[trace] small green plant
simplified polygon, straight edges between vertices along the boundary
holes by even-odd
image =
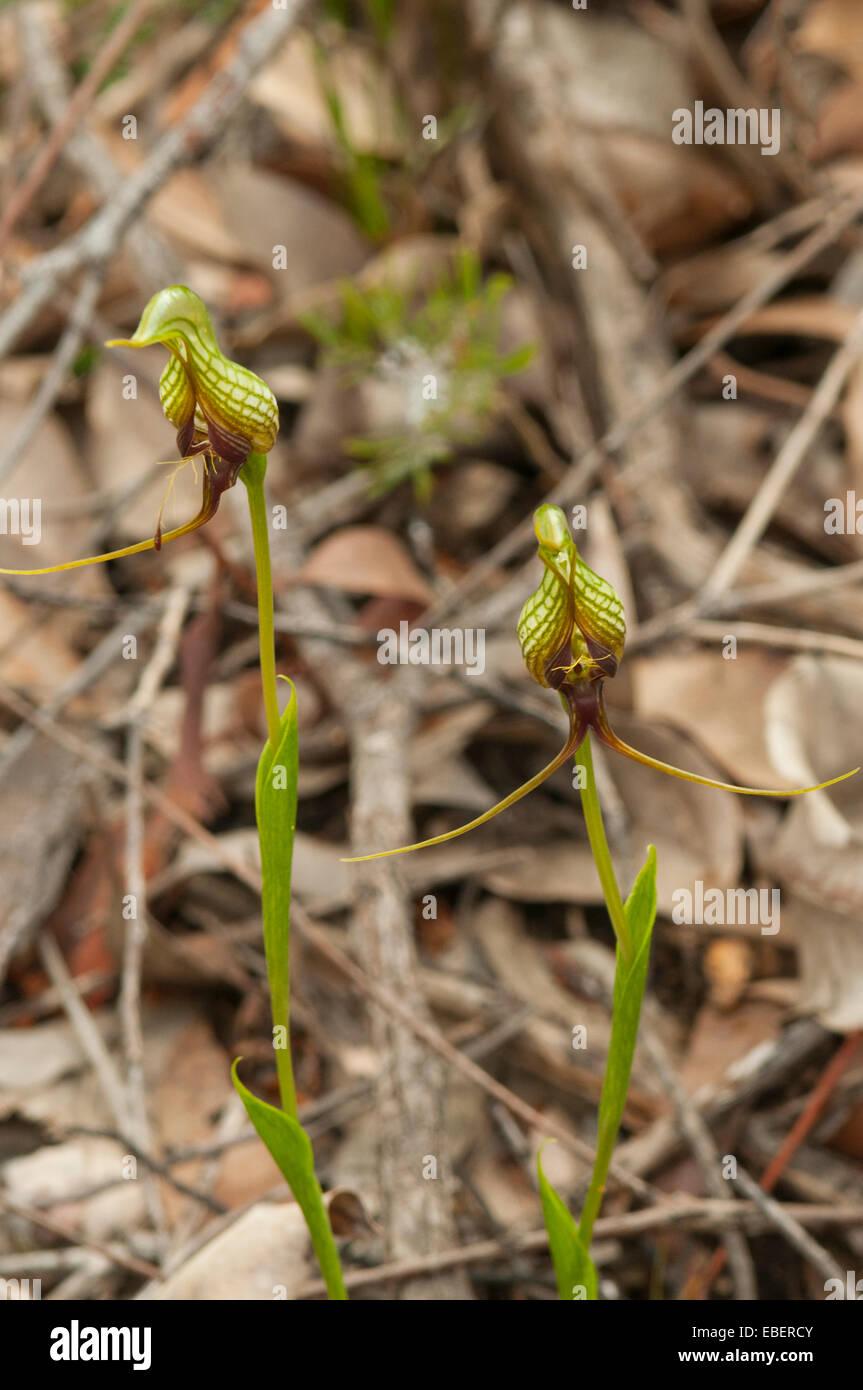
[[[499,351],[501,302],[511,287],[510,277],[497,272],[483,281],[479,260],[471,251],[462,251],[452,270],[419,304],[411,292],[383,284],[362,290],[347,282],[341,289],[340,315],[336,323],[321,312],[304,316],[304,325],[323,346],[327,361],[341,368],[350,380],[374,379],[394,388],[404,405],[404,426],[396,432],[348,440],[348,452],[369,467],[374,492],[383,493],[410,479],[419,498],[428,498],[434,465],[450,461],[456,448],[475,438],[495,404],[502,379],[523,370],[533,355],[532,344],[505,354]]]
[[[200,298],[184,286],[171,286],[157,293],[146,306],[135,334],[128,340],[113,340],[107,345],[141,348],[159,344],[170,352],[158,386],[164,413],[177,432],[180,468],[200,462],[204,481],[201,509],[193,520],[163,534],[160,513],[153,538],[110,552],[38,569],[0,571],[6,574],[41,575],[105,562],[160,547],[203,526],[214,515],[224,492],[241,480],[247,491],[257,575],[260,658],[268,736],[258,764],[255,805],[261,852],[263,932],[273,1020],[273,1033],[281,1109],[256,1097],[238,1078],[239,1058],[232,1067],[232,1079],[252,1123],[280,1169],[302,1211],[331,1300],[347,1299],[339,1257],[315,1168],[311,1140],[299,1123],[290,1044],[290,925],[291,871],[297,807],[298,755],[296,700],[293,692],[284,713],[280,713],[275,662],[274,608],[264,483],[268,453],[276,440],[279,424],[277,401],[263,379],[221,353],[207,310]]]
[[[625,904],[621,895],[605,832],[592,761],[591,734],[612,749],[651,768],[700,785],[756,796],[795,796],[833,785],[857,773],[859,768],[813,787],[777,791],[734,786],[672,767],[629,746],[613,732],[605,709],[604,684],[617,673],[623,654],[626,628],[621,601],[611,585],[587,566],[576,547],[562,509],[546,504],[537,509],[533,523],[544,574],[538,587],[525,603],[518,622],[518,635],[527,671],[542,686],[558,692],[570,726],[563,748],[547,766],[502,801],[467,824],[417,844],[355,857],[348,863],[381,858],[447,842],[487,822],[541,785],[570,757],[576,758],[587,834],[616,941],[616,963],[611,1036],[598,1115],[598,1133],[593,1173],[578,1224],[544,1175],[540,1154],[537,1160],[539,1192],[561,1299],[597,1298],[598,1281],[590,1255],[593,1226],[600,1209],[627,1095],[647,977],[652,932],[656,913],[656,854],[652,845]]]
[[[374,155],[358,148],[353,139],[339,90],[330,75],[328,55],[324,46],[318,42],[314,50],[319,84],[342,160],[344,183],[349,208],[359,228],[373,240],[380,241],[390,229],[390,217],[382,190],[381,173],[381,161]]]

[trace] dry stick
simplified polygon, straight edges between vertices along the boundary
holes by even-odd
[[[158,693],[176,659],[184,621],[191,601],[191,592],[187,586],[180,584],[171,589],[165,602],[153,652],[142,674],[137,689],[118,723],[132,724],[141,721],[147,716]]]
[[[84,1051],[97,1076],[117,1127],[121,1133],[127,1129],[127,1103],[123,1085],[115,1064],[90,1012],[81,999],[61,952],[53,937],[43,932],[39,940],[39,950],[48,975],[61,995],[64,1009]]]
[[[118,185],[116,195],[73,237],[30,264],[22,274],[23,290],[0,320],[0,357],[5,355],[42,307],[51,300],[61,282],[83,267],[105,261],[117,250],[135,219],[173,171],[197,157],[219,137],[257,71],[273,55],[297,23],[306,0],[285,0],[285,8],[269,8],[245,27],[234,59],[213,78],[185,118],[161,138],[148,158],[132,176]]]
[[[686,1138],[702,1172],[708,1194],[721,1201],[733,1202],[733,1194],[721,1175],[721,1160],[707,1122],[694,1101],[680,1082],[655,1022],[655,1007],[648,999],[642,1020],[642,1043],[663,1087],[672,1101],[680,1130]],[[732,1272],[737,1300],[744,1301],[758,1298],[754,1264],[743,1234],[735,1229],[729,1229],[724,1242]],[[609,1003],[614,997],[614,960],[609,952],[603,959],[603,967],[595,969],[595,977],[602,985]]]
[[[430,1055],[414,1026],[406,1031],[388,1010],[370,1009],[371,1034],[382,1063],[374,1083],[378,1123],[376,1137],[376,1185],[387,1258],[403,1258],[418,1250],[431,1251],[449,1248],[456,1236],[451,1180],[418,1182],[418,1155],[434,1155],[448,1167],[445,1117],[448,1071],[439,1058]],[[345,719],[349,736],[353,798],[350,831],[354,845],[405,843],[411,839],[410,752],[421,686],[416,672],[402,672],[381,683],[369,665],[340,652],[334,698]],[[434,1025],[420,982],[407,881],[400,865],[390,862],[359,866],[353,884],[351,934],[363,979],[373,978],[409,1011],[413,1024]],[[336,600],[326,607],[312,592],[291,592],[288,597],[288,616],[322,624],[343,614]],[[465,1300],[473,1295],[464,1275],[456,1272],[421,1287],[408,1287],[405,1297]],[[317,642],[303,645],[303,659],[326,670],[332,665],[333,651]],[[296,567],[304,550],[295,529],[282,540],[282,563]]]
[[[607,454],[617,452],[652,415],[666,404],[727,342],[752,313],[763,305],[795,275],[840,235],[863,210],[863,194],[859,193],[844,200],[771,272],[741,298],[667,374],[658,390],[635,413],[616,424],[569,469],[559,485],[548,494],[544,501],[566,505],[585,490]],[[531,515],[495,546],[426,615],[425,622],[432,624],[447,616],[493,576],[496,570],[533,541],[532,510]]]
[[[863,350],[863,311],[855,319],[845,339],[832,358],[803,414],[785,441],[736,531],[698,597],[699,606],[705,607],[734,582],[754,547],[763,535],[778,504],[827,418],[834,408],[849,375],[857,363]]]
[[[688,1141],[701,1170],[708,1193],[718,1200],[733,1202],[733,1195],[722,1175],[720,1155],[706,1122],[677,1076],[658,1033],[649,1025],[644,1031],[643,1042],[663,1087],[669,1095],[675,1108],[681,1129]],[[757,1286],[754,1262],[744,1237],[739,1231],[729,1230],[724,1239],[724,1247],[732,1275],[737,1301],[757,1300]]]
[[[418,1181],[418,1156],[445,1153],[446,1066],[431,1057],[415,1030],[395,1026],[389,1011],[371,1010],[372,1043],[384,1060],[375,1082],[380,1210],[387,1254],[392,1258],[404,1258],[417,1250],[448,1249],[456,1235],[450,1183]],[[393,680],[380,682],[363,666],[342,662],[341,682],[350,735],[352,784],[351,839],[354,845],[403,843],[411,838],[410,750],[415,722],[417,673],[401,673]],[[358,866],[352,932],[365,978],[377,979],[407,1008],[416,1023],[431,1025],[431,1015],[420,985],[406,882],[399,865],[381,863]],[[464,1276],[456,1272],[409,1288],[411,1299],[465,1300],[473,1296]]]
[[[143,764],[143,722],[175,658],[190,594],[186,587],[178,586],[171,591],[165,604],[154,650],[125,713],[128,725],[127,742],[128,779],[126,785],[126,900],[132,908],[132,916],[126,919],[122,975],[118,1007],[121,1021],[125,1059],[130,1132],[144,1150],[152,1150],[153,1140],[148,1114],[144,1069],[144,1045],[141,1015],[141,983],[144,951],[147,937],[147,893],[144,869]],[[156,1230],[165,1235],[165,1214],[158,1186],[148,1175],[146,1190],[150,1216]]]
[[[163,1277],[162,1272],[155,1265],[124,1253],[95,1238],[83,1239],[78,1231],[72,1229],[62,1222],[20,1202],[11,1199],[0,1191],[0,1207],[19,1217],[60,1237],[75,1247],[83,1247],[99,1253],[112,1263],[144,1278],[161,1281]]]
[[[66,141],[82,118],[105,78],[110,72],[139,28],[153,4],[153,0],[136,0],[121,18],[94,59],[85,76],[75,91],[61,119],[56,122],[47,140],[22,181],[12,193],[0,222],[0,256],[4,250],[10,234],[20,217],[29,205],[59,156]]]
[[[594,1149],[549,1117],[544,1115],[491,1076],[448,1042],[434,1025],[423,1023],[388,990],[378,985],[340,949],[298,904],[293,906],[298,932],[336,969],[353,983],[358,990],[402,1022],[454,1068],[504,1105],[528,1126],[557,1139],[570,1152],[588,1162],[593,1162]],[[129,775],[122,763],[108,755],[94,750],[82,739],[64,729],[32,707],[11,688],[0,681],[0,701],[19,717],[31,723],[48,737],[124,785]],[[256,892],[260,893],[260,875],[224,849],[220,842],[193,817],[151,784],[145,784],[142,790],[144,798],[190,837],[202,844],[242,882]],[[650,1185],[613,1163],[610,1176],[642,1201],[652,1201],[655,1195]]]
[[[758,1219],[761,1214],[760,1208],[750,1201],[723,1202],[715,1199],[687,1200],[617,1216],[598,1218],[594,1230],[596,1240],[623,1239],[670,1228],[703,1232],[744,1229],[757,1234],[767,1223]],[[509,1259],[518,1254],[546,1251],[548,1244],[547,1233],[543,1228],[504,1240],[490,1239],[436,1254],[347,1273],[344,1280],[350,1291],[453,1267]],[[799,1226],[846,1226],[863,1224],[863,1207],[788,1203],[780,1209]],[[295,1295],[299,1300],[324,1297],[327,1289],[321,1280],[303,1285]]]
[[[784,1171],[799,1148],[816,1124],[841,1078],[855,1057],[863,1037],[863,1033],[858,1031],[848,1034],[823,1073],[791,1130],[762,1176],[761,1185],[765,1191],[772,1191]]]
[[[129,635],[139,637],[153,624],[156,611],[154,607],[147,607],[135,613],[126,612],[121,619],[99,642],[81,663],[73,674],[56,689],[42,708],[43,716],[50,720],[62,712],[65,706],[99,680],[119,657],[122,649],[123,638]],[[6,775],[19,757],[23,754],[37,736],[37,730],[23,721],[18,729],[9,737],[0,753],[0,778]]]
[[[409,1008],[374,982],[314,924],[303,910],[297,912],[297,924],[302,933],[322,956],[351,981],[357,988],[411,1028],[428,1046],[464,1076],[478,1085],[530,1128],[557,1139],[567,1150],[588,1162],[592,1162],[595,1156],[592,1146],[570,1134],[568,1130],[550,1117],[541,1113],[491,1076],[455,1047],[432,1025],[413,1017]],[[615,1164],[611,1171],[616,1180],[634,1194],[644,1200],[652,1200],[653,1194],[649,1185]]]
[[[52,408],[68,371],[76,357],[96,307],[107,267],[103,264],[90,269],[82,279],[68,320],[55,352],[50,366],[16,428],[0,454],[0,484],[12,472],[35,435],[44,417]]]
[[[840,635],[804,629],[787,628],[752,622],[739,622],[735,621],[733,625],[735,637],[742,641],[780,649],[806,651],[847,657],[851,659],[863,660],[863,640],[848,638]],[[728,623],[699,619],[686,628],[686,635],[698,640],[723,642],[728,636]]]
[[[838,1278],[841,1284],[844,1274],[825,1249],[806,1232],[781,1204],[770,1197],[743,1168],[739,1168],[734,1181],[803,1257],[828,1280]]]
[[[132,916],[126,920],[121,981],[118,1008],[121,1022],[126,1068],[126,1083],[129,1131],[142,1147],[149,1150],[152,1146],[152,1133],[148,1115],[144,1067],[144,1045],[141,1015],[141,982],[143,951],[147,933],[146,883],[143,866],[144,819],[143,814],[143,739],[140,724],[133,723],[128,732],[126,753],[129,776],[126,789],[126,902],[132,906]],[[147,1171],[144,1184],[148,1211],[152,1225],[164,1240],[166,1232],[165,1212],[158,1185]]]
[[[729,53],[714,24],[709,0],[678,0],[678,6],[687,29],[689,42],[696,58],[702,65],[729,108],[760,109],[765,105],[764,95],[751,87]],[[779,158],[765,161],[752,145],[731,145],[729,149],[739,167],[745,170],[762,195],[774,202],[777,187],[783,176],[800,194],[812,193],[813,178],[809,168],[782,147],[777,151]]]
[[[40,108],[50,126],[57,125],[65,116],[71,95],[66,62],[57,49],[57,36],[42,6],[22,6],[18,16],[22,58]],[[102,139],[90,130],[85,122],[78,122],[65,143],[63,151],[65,160],[93,190],[98,203],[105,203],[113,197],[118,183],[127,174],[114,161]],[[174,256],[158,233],[140,223],[129,229],[129,248],[137,279],[152,290],[179,278]],[[57,295],[57,303],[63,308],[63,296]]]
[[[795,1154],[819,1119],[837,1084],[857,1053],[863,1034],[859,1031],[847,1035],[820,1077],[798,1118],[760,1179],[761,1190],[770,1193],[776,1185]],[[717,1250],[703,1274],[689,1281],[690,1297],[705,1297],[725,1265],[725,1251]]]
[[[849,375],[857,363],[863,350],[863,313],[859,313],[828,365],[804,412],[784,442],[741,521],[700,592],[692,598],[642,625],[636,635],[638,648],[649,645],[672,633],[680,632],[719,599],[732,584],[767,528],[777,506],[825,421],[834,408]]]
[[[799,596],[812,597],[863,581],[863,560],[850,562],[818,572],[807,570],[785,578],[737,589],[718,597],[713,612],[728,613],[738,611],[745,607],[759,607],[778,604]]]
[[[63,1129],[63,1136],[82,1136],[108,1139],[122,1146],[126,1152],[155,1174],[164,1179],[180,1194],[201,1204],[217,1215],[223,1215],[228,1209],[225,1205],[205,1192],[176,1177],[173,1172],[173,1167],[185,1163],[188,1157],[186,1153],[174,1155],[169,1160],[157,1160],[122,1132],[90,1125],[69,1125]],[[91,1184],[85,1188],[76,1189],[63,1198],[64,1203],[76,1204],[126,1182],[126,1178],[121,1177]],[[247,1138],[251,1140],[257,1137],[255,1131],[250,1130]],[[198,1153],[192,1153],[191,1157],[198,1157]]]

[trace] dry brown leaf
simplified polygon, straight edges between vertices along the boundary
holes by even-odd
[[[229,228],[223,216],[219,199],[214,193],[205,173],[195,168],[182,168],[175,171],[156,191],[148,206],[148,215],[163,236],[184,251],[211,260],[219,260],[230,263],[242,263],[246,258],[248,237],[236,237]],[[105,137],[111,156],[120,169],[130,174],[138,168],[143,158],[136,148],[137,142],[123,139],[118,133],[108,133]]]
[[[295,1203],[258,1203],[243,1213],[230,1225],[216,1234],[163,1282],[150,1287],[140,1297],[158,1300],[198,1301],[219,1300],[227,1301],[293,1299],[303,1284],[314,1278],[314,1267],[309,1236],[299,1207]]]
[[[180,1032],[167,1055],[158,1083],[151,1091],[151,1107],[154,1131],[161,1150],[174,1150],[205,1141],[211,1134],[213,1118],[235,1094],[230,1078],[228,1057],[203,1019],[196,1019]],[[176,1220],[189,1202],[168,1183],[161,1183],[162,1198],[169,1221]],[[203,1160],[174,1168],[175,1176],[195,1186],[199,1177]]]
[[[718,648],[712,650],[633,658],[631,665],[636,710],[644,719],[663,719],[686,732],[716,761],[730,780],[745,784],[778,788],[786,784],[769,759],[766,743],[764,705],[769,687],[789,667],[788,657],[758,649],[739,648],[735,660],[725,660]],[[735,624],[731,620],[728,632],[733,634]]]
[[[151,484],[136,488],[158,462],[177,458],[175,434],[163,414],[154,385],[163,364],[157,353],[140,354],[132,367],[114,355],[105,356],[90,377],[86,403],[86,417],[89,433],[87,454],[97,490],[108,493],[128,491],[133,492],[116,517],[116,533],[122,539],[135,542],[152,535],[171,474],[170,467],[159,469]],[[200,507],[201,482],[195,483],[191,467],[177,474],[166,516],[166,526],[192,518]],[[124,379],[132,370],[137,379],[137,398],[124,399]]]
[[[662,279],[665,296],[671,305],[683,308],[692,313],[720,312],[750,292],[768,276],[775,272],[781,260],[780,252],[755,248],[749,243],[732,242],[727,245],[709,249],[692,256],[668,269]]]
[[[41,567],[86,555],[93,522],[90,517],[57,517],[53,510],[54,504],[74,502],[85,498],[90,491],[69,431],[55,415],[44,418],[5,484],[3,496],[41,501],[41,537],[36,544],[24,544],[20,536],[0,535],[0,565],[11,568]],[[93,567],[63,576],[62,585],[91,596],[104,596],[108,587],[104,573]],[[20,406],[0,401],[0,438],[8,438],[20,422]],[[68,631],[70,619],[67,614],[64,620]]]
[[[735,1008],[732,1020],[712,1004],[707,1004],[700,1010],[688,1042],[680,1072],[681,1081],[691,1095],[706,1086],[721,1086],[731,1068],[760,1044],[774,1040],[785,1020],[785,1009],[769,1003],[744,1001]]]
[[[510,6],[493,27],[496,66],[525,97],[518,114],[525,142],[554,149],[556,166],[573,177],[576,187],[584,187],[585,163],[595,163],[649,246],[663,249],[702,242],[732,219],[745,217],[752,203],[745,187],[731,169],[697,149],[672,143],[673,111],[690,106],[697,95],[685,55],[624,17],[596,13],[588,22],[566,10],[522,3]],[[529,94],[543,93],[542,102]]]
[[[839,154],[860,153],[863,148],[863,85],[856,81],[841,84],[827,95],[818,113],[817,136],[811,151],[812,158],[819,161],[829,159]]]
[[[66,638],[72,636],[65,615],[53,614],[38,622],[34,620],[33,606],[5,591],[0,591],[0,678],[10,685],[27,690],[33,697],[44,698],[55,692],[59,684],[74,674],[79,663]]]
[[[348,215],[332,202],[300,184],[246,164],[232,163],[207,176],[209,193],[217,205],[224,224],[241,249],[244,261],[265,270],[284,297],[330,280],[354,275],[368,258],[369,246]],[[274,247],[285,247],[285,268],[274,269]]]
[[[818,55],[829,59],[853,75],[863,74],[863,10],[857,0],[814,0],[804,9],[802,21],[794,37],[794,45],[799,51]]]
[[[85,788],[93,773],[76,755],[39,735],[32,744],[24,748],[0,783],[0,881],[3,885],[3,900],[0,909],[0,977],[4,976],[10,957],[30,941],[31,936],[56,904],[84,832]]]
[[[788,297],[754,311],[743,322],[738,331],[742,335],[765,335],[786,334],[820,338],[839,342],[844,340],[857,317],[859,310],[852,305],[826,295],[802,295]],[[711,325],[706,323],[705,330]]]
[[[764,850],[764,867],[782,883],[782,929],[797,945],[801,981],[801,1008],[814,1013],[824,1025],[842,1032],[863,1026],[863,778],[860,774],[832,789],[798,799],[790,809],[775,841]],[[835,658],[799,658],[771,691],[767,705],[768,733],[774,763],[791,779],[804,786],[863,763],[863,726],[858,715],[863,695],[863,665]]]
[[[397,95],[391,73],[378,62],[371,50],[341,35],[338,42],[329,42],[323,66],[327,81],[337,94],[353,149],[385,158],[397,158],[404,145]],[[321,81],[321,66],[316,53],[317,36],[302,32],[293,34],[250,84],[250,97],[270,112],[283,135],[290,141],[324,147],[335,153],[341,150]]]
[[[339,589],[349,593],[412,599],[426,606],[432,601],[433,591],[417,568],[403,543],[386,528],[374,526],[354,526],[341,529],[317,545],[294,577],[297,582]]]

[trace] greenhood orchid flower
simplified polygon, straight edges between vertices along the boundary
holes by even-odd
[[[626,632],[622,603],[611,585],[587,566],[579,554],[561,507],[544,503],[535,513],[534,528],[544,572],[538,588],[525,602],[516,629],[528,672],[541,686],[558,691],[569,720],[569,733],[561,750],[543,769],[496,805],[465,825],[416,844],[351,858],[345,862],[363,862],[442,844],[481,826],[536,789],[577,752],[589,731],[612,750],[655,770],[689,782],[744,795],[784,798],[801,795],[834,785],[860,772],[858,768],[812,787],[781,790],[751,788],[725,783],[668,765],[628,745],[612,730],[605,707],[604,682],[615,675],[623,655]]]
[[[201,299],[189,289],[178,284],[159,291],[148,303],[132,338],[110,340],[105,346],[140,348],[160,344],[171,354],[158,383],[163,412],[176,431],[180,457],[175,471],[200,457],[203,475],[202,507],[192,520],[163,534],[160,521],[173,481],[172,475],[152,538],[117,550],[37,569],[0,569],[2,574],[41,575],[98,564],[153,549],[197,530],[216,514],[222,494],[234,485],[250,454],[267,455],[280,429],[277,403],[270,389],[255,373],[223,356],[208,313]]]

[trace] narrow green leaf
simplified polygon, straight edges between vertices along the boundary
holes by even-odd
[[[239,1058],[232,1065],[232,1080],[253,1125],[285,1178],[304,1216],[330,1299],[347,1300],[339,1257],[321,1188],[315,1173],[313,1147],[308,1135],[296,1119],[256,1097],[238,1078]]]
[[[274,750],[267,741],[259,760],[256,782],[255,801],[261,851],[263,932],[274,1029],[274,1045],[283,1106],[289,1113],[296,1113],[296,1104],[290,1054],[290,914],[292,858],[296,826],[298,767],[298,743],[296,697],[292,686],[291,700],[282,715],[279,742]]]
[[[618,948],[614,994],[612,1036],[600,1106],[599,1123],[599,1145],[608,1137],[614,1145],[626,1101],[648,971],[652,933],[656,912],[656,855],[654,847],[650,845],[645,863],[638,875],[625,905],[625,909],[632,945],[632,956],[628,964]]]
[[[543,1214],[556,1277],[560,1300],[596,1300],[598,1285],[596,1270],[588,1250],[581,1239],[576,1223],[564,1202],[544,1174],[540,1152],[537,1156],[537,1170]]]
[[[595,1171],[579,1226],[582,1239],[589,1244],[594,1221],[601,1205],[605,1179],[617,1139],[627,1095],[649,965],[651,939],[656,912],[656,855],[654,847],[650,845],[645,863],[639,873],[625,905],[631,950],[629,958],[624,955],[619,944],[617,949],[611,1036],[600,1103]]]
[[[497,366],[500,372],[507,375],[518,374],[526,368],[536,355],[535,344],[527,344],[498,359]]]

